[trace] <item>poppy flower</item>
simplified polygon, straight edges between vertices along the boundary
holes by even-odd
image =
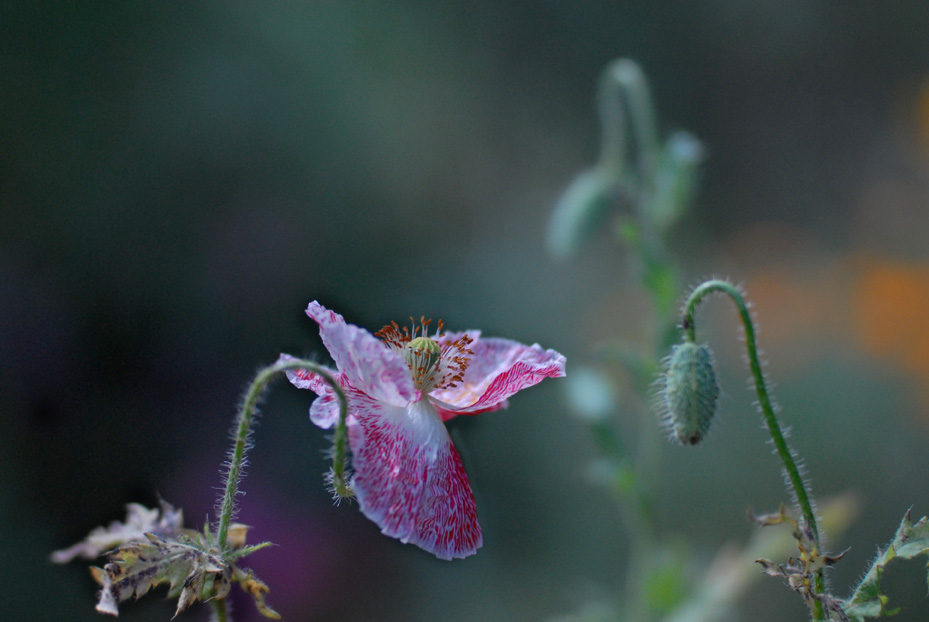
[[[344,392],[348,406],[348,437],[352,455],[352,487],[362,513],[378,525],[384,534],[416,545],[442,559],[463,558],[476,552],[483,542],[474,497],[459,455],[443,423],[458,415],[472,415],[506,408],[508,397],[547,378],[565,376],[565,357],[555,351],[500,338],[482,338],[479,330],[446,334],[440,321],[434,333],[429,334],[430,321],[423,320],[409,330],[393,323],[374,334],[346,322],[342,316],[313,301],[305,312],[319,324],[322,340],[338,370],[328,370]],[[310,421],[323,428],[332,428],[339,420],[339,401],[333,389],[318,374],[302,369],[288,371],[289,380],[297,387],[310,389],[319,395],[310,408]]]

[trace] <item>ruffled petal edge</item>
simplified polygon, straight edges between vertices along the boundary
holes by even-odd
[[[472,415],[505,408],[509,397],[521,390],[534,385],[546,378],[565,376],[566,358],[555,350],[542,348],[538,343],[528,346],[512,340],[500,338],[484,338],[474,342],[471,347],[474,353],[461,383],[456,387],[432,392],[431,397],[442,403],[436,405],[444,421],[460,414]]]
[[[316,300],[307,306],[306,313],[319,324],[321,338],[341,373],[345,375],[349,384],[376,399],[397,406],[403,406],[420,398],[421,394],[414,385],[408,366],[401,356],[389,348],[372,334],[364,329],[346,322],[342,316],[325,308]]]
[[[319,397],[311,403],[310,414],[310,420],[319,427],[326,429],[333,427],[338,421],[340,414],[340,403],[336,393],[328,382],[319,374],[304,368],[294,368],[285,371],[289,381],[297,388],[308,389],[316,393]],[[344,390],[345,380],[343,375],[336,371],[323,367]],[[278,361],[296,360],[295,357],[282,353]]]

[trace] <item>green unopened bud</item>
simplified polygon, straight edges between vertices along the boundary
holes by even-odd
[[[686,342],[673,347],[671,355],[668,360],[663,395],[666,423],[674,439],[681,444],[693,445],[699,443],[709,428],[715,410],[719,392],[712,355],[708,346]]]

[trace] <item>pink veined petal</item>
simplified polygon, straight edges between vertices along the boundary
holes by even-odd
[[[509,404],[507,400],[485,408],[476,410],[472,409],[462,410],[444,404],[437,401],[431,400],[432,405],[439,414],[443,422],[445,422],[461,414],[473,415],[485,413],[507,408]]]
[[[298,368],[293,368],[285,371],[289,381],[298,388],[303,389],[308,389],[320,395],[327,390],[332,390],[330,385],[321,375],[306,369]],[[321,365],[321,367],[333,377],[338,383],[340,375],[338,371],[329,368]],[[299,360],[297,358],[287,354],[282,353],[279,357],[278,362],[293,361]]]
[[[475,501],[459,455],[438,416],[427,400],[415,401],[405,408],[398,408],[360,396],[351,408],[356,422],[348,429],[355,473],[352,483],[362,512],[380,527],[384,534],[418,546],[442,559],[462,558],[473,554],[482,544],[481,530],[477,518]]]
[[[421,395],[414,385],[408,366],[399,354],[393,351],[368,331],[345,322],[342,316],[327,309],[313,300],[305,312],[319,324],[322,341],[335,362],[340,372],[344,374],[349,384],[376,399],[397,406],[402,406],[419,399]]]
[[[565,357],[554,350],[546,350],[537,344],[527,346],[511,340],[500,338],[486,338],[475,341],[470,347],[474,352],[462,381],[455,387],[432,392],[430,396],[448,405],[439,407],[445,421],[455,414],[476,414],[504,408],[508,397],[523,389],[536,384],[547,377],[560,377],[565,375]]]
[[[296,368],[285,371],[290,382],[298,388],[311,390],[320,396],[313,402],[310,409],[310,419],[316,425],[324,429],[330,428],[338,422],[340,411],[340,405],[337,394],[321,375],[305,369]],[[328,372],[345,390],[345,377],[337,371],[323,367]],[[292,356],[283,353],[278,361],[295,360]]]

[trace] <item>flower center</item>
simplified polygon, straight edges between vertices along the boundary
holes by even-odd
[[[403,348],[402,355],[409,366],[413,375],[413,379],[417,386],[422,389],[425,383],[434,379],[433,372],[441,360],[441,348],[435,340],[427,337],[419,337],[409,341]]]
[[[424,393],[454,387],[461,382],[473,352],[467,347],[474,341],[465,333],[453,340],[447,337],[442,331],[444,326],[441,320],[433,337],[427,336],[431,321],[422,317],[418,326],[412,321],[412,331],[393,322],[375,333],[387,346],[401,355],[409,367],[416,387]]]

